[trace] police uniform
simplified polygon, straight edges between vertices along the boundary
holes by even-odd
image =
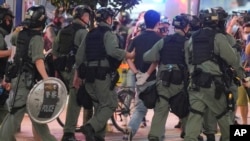
[[[214,134],[216,134],[217,130],[217,120],[215,117],[214,113],[210,110],[209,109],[206,113],[205,111],[204,120],[204,131],[203,131],[207,136],[207,137],[211,139],[211,137],[215,139]],[[225,33],[224,34],[227,40],[233,49],[234,49],[235,55],[237,58],[238,65],[237,68],[237,72],[238,72],[237,76],[240,78],[244,78],[244,70],[241,64],[240,57],[241,59],[240,52],[240,47],[236,42],[235,38],[229,34]],[[238,81],[235,83],[233,80],[229,89],[233,95],[234,101],[234,107],[236,111],[236,102],[238,98],[238,92],[243,86],[238,87],[240,82],[241,81]],[[235,120],[235,112],[233,111],[230,112],[231,116],[230,118],[232,121],[233,123]],[[236,84],[237,82],[239,84]]]
[[[7,101],[10,111],[7,115],[0,129],[0,140],[15,141],[15,134],[21,122],[23,117],[26,112],[26,103],[29,92],[32,86],[32,82],[31,85],[27,85],[27,78],[26,76],[27,72],[23,70],[25,70],[24,64],[30,64],[34,68],[29,70],[31,70],[33,75],[35,70],[39,69],[39,72],[41,72],[42,77],[46,78],[45,69],[43,69],[42,65],[35,65],[36,62],[44,59],[43,50],[44,43],[41,35],[41,31],[37,30],[33,30],[32,28],[41,28],[45,23],[46,17],[45,12],[45,8],[42,6],[33,6],[28,9],[27,14],[27,18],[23,21],[28,23],[30,28],[24,30],[18,33],[16,43],[20,50],[15,52],[14,63],[21,65],[17,67],[11,71],[8,68],[8,72],[6,73],[6,77],[10,79],[12,88],[10,95]],[[56,141],[56,138],[52,135],[51,135],[47,124],[43,124],[37,123],[31,120],[33,128],[42,140],[51,141]],[[32,25],[31,21],[35,21]],[[8,75],[12,72],[12,75]],[[12,94],[15,93],[15,96]],[[23,59],[23,61],[19,61]]]
[[[105,134],[105,127],[108,120],[112,115],[118,104],[116,92],[110,89],[111,82],[111,78],[107,70],[110,66],[109,61],[105,58],[105,55],[104,51],[110,56],[117,60],[121,60],[125,58],[126,51],[118,48],[119,45],[117,37],[114,33],[112,33],[110,25],[104,22],[100,22],[97,28],[105,29],[103,34],[103,39],[93,40],[92,36],[100,35],[98,34],[93,35],[89,33],[91,37],[86,36],[85,42],[78,50],[76,56],[76,64],[78,67],[81,63],[85,63],[87,70],[97,67],[99,71],[95,70],[96,75],[100,74],[104,77],[100,78],[97,76],[90,76],[92,71],[86,73],[85,87],[92,100],[94,106],[95,112],[93,116],[86,124],[91,126],[93,128],[95,136],[101,138],[101,140],[104,140]],[[97,59],[102,55],[104,58],[99,60]],[[98,33],[101,33],[100,29],[96,29]],[[98,49],[99,45],[105,47]],[[94,57],[98,60],[92,59],[88,60],[88,59]],[[95,51],[90,51],[92,47]],[[87,79],[92,79],[92,82],[91,82]],[[90,52],[92,52],[90,56],[88,56]],[[88,46],[92,44],[93,46]],[[101,38],[101,36],[97,38]],[[101,53],[98,55],[96,54]]]
[[[173,69],[170,71],[180,72],[180,74],[182,74],[178,65],[183,65],[183,67],[185,66],[184,53],[183,49],[184,47],[184,43],[186,39],[184,35],[183,36],[184,33],[178,32],[174,34],[166,37],[172,37],[171,41],[164,40],[169,38],[164,38],[159,41],[148,51],[144,54],[143,60],[146,62],[154,62],[159,61],[159,66],[157,76],[157,90],[160,97],[158,98],[160,98],[156,103],[156,105],[154,109],[154,115],[152,119],[151,128],[148,137],[150,139],[161,140],[162,135],[164,135],[165,131],[165,126],[166,122],[169,112],[169,104],[167,100],[168,99],[175,95],[182,90],[184,86],[183,82],[184,78],[179,78],[181,79],[179,84],[170,82],[167,83],[171,83],[167,86],[166,87],[163,83],[164,80],[162,80],[161,75],[169,69]],[[163,42],[167,42],[166,44]],[[174,47],[172,46],[175,45]]]
[[[4,39],[5,35],[7,35],[8,34],[6,30],[4,30],[1,26],[0,28],[0,51],[3,50],[7,50],[7,45]],[[2,122],[3,121],[5,116],[6,116],[8,112],[6,104],[2,105],[0,105],[0,126]],[[3,57],[5,58],[0,58],[1,61],[0,62],[3,62],[0,65],[0,67],[5,68],[4,65],[6,65],[7,61],[7,58],[9,57]],[[0,81],[2,81],[1,79],[3,79],[4,71],[5,70],[0,70],[3,71],[0,75],[1,75],[0,78]]]
[[[15,139],[16,128],[20,125],[21,120],[26,111],[26,107],[25,107],[28,94],[29,94],[30,89],[27,89],[24,81],[25,77],[24,72],[20,77],[20,82],[19,82],[14,105],[14,107],[19,107],[15,113],[13,114],[8,114],[0,130],[0,139],[3,140],[14,141]],[[44,45],[43,41],[42,36],[35,35],[30,41],[29,46],[29,54],[32,59],[33,64],[38,59],[44,59],[43,50],[43,45]],[[47,124],[40,124],[33,121],[32,120],[32,125],[36,131],[40,136],[42,140],[51,141],[56,141],[56,138],[50,134],[49,129]],[[13,88],[17,87],[16,85],[17,83],[17,78],[13,78],[11,82]],[[10,101],[11,97],[11,95],[9,99]],[[16,120],[19,119],[21,119],[20,120]]]
[[[73,87],[73,79],[75,71],[75,69],[72,63],[72,67],[73,69],[70,71],[60,71],[60,76],[65,84],[69,89],[69,100],[67,110],[66,120],[64,128],[64,133],[75,133],[75,130],[81,107],[77,104],[76,98],[77,89]],[[77,46],[75,47],[79,47],[81,43],[85,38],[88,31],[87,29],[80,29],[75,33],[74,44]],[[52,52],[54,56],[59,57],[66,54],[63,54],[58,51],[59,46],[58,44],[59,40],[59,36],[58,36],[57,36],[54,43],[53,44]],[[74,19],[73,22],[74,24],[78,24],[84,27],[83,22],[82,22],[78,19]],[[59,35],[60,35],[60,30],[58,34]]]
[[[207,58],[209,54],[211,55],[208,50],[205,50],[210,46],[214,46],[213,50],[215,55],[217,55],[221,58],[227,62],[227,64],[232,66],[233,68],[238,69],[238,64],[236,55],[230,44],[227,39],[226,36],[220,33],[214,34],[211,28],[207,27],[198,31],[200,32],[196,36],[192,35],[191,39],[187,43],[185,46],[185,59],[189,69],[190,74],[194,74],[195,69],[199,68],[204,74],[208,75],[208,74],[215,78],[213,81],[207,80],[202,80],[210,83],[208,85],[204,84],[203,86],[200,85],[198,89],[194,88],[190,88],[189,93],[189,98],[191,106],[191,111],[188,118],[186,125],[186,129],[185,141],[196,140],[195,138],[199,135],[202,127],[202,122],[204,113],[208,109],[212,111],[216,116],[221,129],[222,137],[222,141],[226,141],[229,140],[229,125],[232,124],[232,120],[227,120],[231,118],[229,113],[224,111],[227,111],[227,106],[226,97],[222,92],[219,97],[220,98],[215,98],[215,80],[221,83],[221,79],[222,73],[218,64],[211,60]],[[202,43],[206,46],[199,51],[203,56],[199,55],[200,54],[194,52],[194,38],[203,36],[207,38],[212,38],[209,34],[213,36],[214,35],[214,41],[209,44],[206,42]],[[194,79],[192,76],[191,80],[191,84],[193,83]],[[190,58],[196,58],[191,61]],[[204,55],[205,51],[208,54]]]

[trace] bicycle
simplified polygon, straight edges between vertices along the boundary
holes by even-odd
[[[119,131],[123,133],[127,132],[124,130],[127,126],[128,123],[135,108],[135,93],[132,89],[131,91],[131,87],[121,87],[118,91],[117,93],[118,97],[118,106],[115,111],[111,118],[112,123],[115,128]]]

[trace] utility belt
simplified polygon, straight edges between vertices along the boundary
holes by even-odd
[[[183,84],[182,83],[184,79],[184,73],[182,71],[178,70],[164,70],[166,71],[162,71],[160,75],[160,79],[162,80],[162,85],[166,87],[169,87],[171,83],[177,85]]]
[[[41,77],[34,64],[26,62],[24,63],[23,64],[23,65],[19,67],[18,65],[14,63],[10,63],[8,66],[6,74],[6,82],[11,82],[11,79],[13,79],[17,77],[19,75],[24,75],[24,79],[25,85],[27,89],[31,89],[35,84],[35,83],[41,79]]]
[[[85,81],[89,83],[94,83],[95,79],[104,80],[106,80],[107,73],[108,74],[110,73],[110,69],[108,67],[92,66],[91,67],[89,66],[87,67],[86,68]]]
[[[108,67],[92,66],[88,66],[84,72],[85,72],[84,77],[85,75],[85,82],[90,83],[94,83],[95,81],[95,79],[102,80],[106,80],[106,76],[109,75],[110,75],[111,81],[110,90],[113,90],[116,85],[117,81],[118,83],[119,78],[119,74],[117,70],[113,71]]]
[[[57,58],[54,60],[54,64],[55,70],[60,71],[62,71],[71,72],[71,71],[73,68],[73,66],[75,62],[75,55],[64,55],[66,56],[61,56]]]
[[[214,83],[215,87],[215,91],[214,95],[215,99],[220,99],[221,95],[225,93],[226,89],[225,83],[222,78],[223,78],[222,76],[218,76],[210,74],[211,73],[204,72],[200,69],[196,69],[191,76],[192,78],[191,86],[190,89],[194,91],[199,91],[201,87],[202,88],[211,88],[212,83]]]
[[[212,83],[214,79],[214,76],[212,74],[201,71],[203,70],[198,69],[194,71],[191,77],[192,79],[192,84],[196,86],[196,87],[209,88],[210,88]]]

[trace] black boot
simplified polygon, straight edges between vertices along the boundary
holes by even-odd
[[[79,141],[77,140],[76,139],[74,133],[71,133],[68,132],[64,133],[61,141]]]
[[[95,134],[94,130],[90,124],[86,124],[88,125],[81,126],[80,129],[80,130],[85,136],[86,141],[96,141],[95,138]]]
[[[197,137],[198,141],[203,141],[203,136],[200,135]],[[185,132],[182,131],[180,135],[181,138],[184,138],[185,136]]]
[[[105,139],[104,138],[99,136],[95,136],[95,141],[105,141]]]
[[[185,134],[185,132],[183,130],[180,135],[181,138],[184,138]]]

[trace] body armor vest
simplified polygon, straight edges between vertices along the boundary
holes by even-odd
[[[39,31],[32,30],[32,31],[29,29],[23,29],[23,30],[19,32],[17,40],[17,44],[16,51],[14,58],[14,63],[18,65],[18,66],[22,64],[19,63],[30,63],[30,64],[32,63],[32,59],[30,58],[28,54],[29,50],[29,45],[31,38],[35,36],[36,35],[40,35],[41,37],[41,32]]]
[[[185,64],[184,53],[184,44],[186,40],[185,36],[182,36],[176,33],[176,34],[166,36],[164,39],[164,45],[162,49],[160,55],[162,65],[163,64]]]
[[[85,27],[81,25],[76,23],[73,23],[61,29],[59,33],[59,40],[58,44],[59,48],[58,47],[58,52],[65,55],[69,54],[72,50],[73,52],[74,56],[76,52],[78,47],[75,45],[74,41],[76,32],[80,29],[85,29]]]
[[[192,35],[193,43],[193,51],[191,63],[194,65],[200,64],[208,60],[212,60],[214,57],[214,40],[216,32],[212,30],[208,29],[200,29]]]
[[[107,27],[102,26],[98,26],[98,27],[92,30],[87,34],[86,39],[86,55],[87,61],[95,61],[102,60],[106,58],[106,52],[103,39],[104,38],[104,34],[108,31],[110,31],[111,30]]]
[[[4,58],[0,58],[0,65],[1,63],[0,72],[0,79],[3,78],[3,77],[5,73],[7,63],[8,59],[8,57],[2,57]],[[8,45],[4,44],[4,49],[2,50],[7,50],[7,46]],[[1,33],[4,38],[4,35],[0,30],[0,35]]]
[[[98,26],[98,27],[89,32],[86,37],[86,57],[88,62],[91,61],[98,61],[102,60],[106,58],[109,62],[110,67],[111,71],[115,71],[120,65],[122,61],[122,60],[120,61],[108,55],[107,56],[106,50],[104,44],[104,35],[107,31],[111,31],[111,29],[107,27],[103,26]],[[119,43],[119,48],[121,48],[121,46]]]

